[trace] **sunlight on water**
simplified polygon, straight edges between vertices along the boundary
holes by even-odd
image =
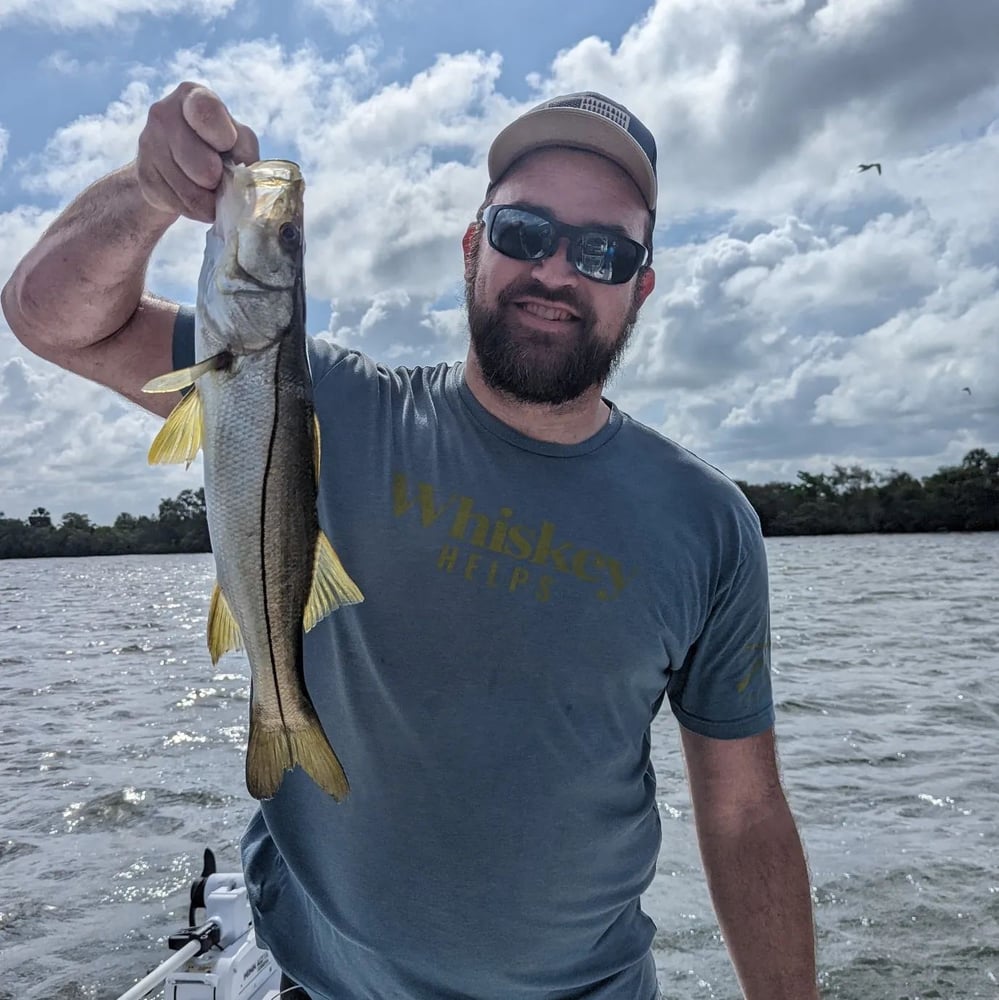
[[[782,771],[807,850],[816,916],[824,1000],[972,1000],[999,996],[999,801],[994,738],[999,726],[999,537],[994,535],[768,539],[772,581],[774,675]],[[244,656],[212,667],[205,648],[205,624],[213,575],[210,555],[0,562],[0,631],[5,635],[0,686],[5,713],[0,739],[6,805],[0,830],[0,1000],[110,1000],[165,957],[164,937],[186,923],[189,885],[207,845],[217,851],[221,870],[238,869],[237,841],[255,806],[244,790],[244,755],[248,730],[249,673]],[[704,884],[675,723],[666,708],[652,724],[663,842],[656,878],[642,904],[657,926],[653,947],[665,1000],[738,1000],[739,994]]]

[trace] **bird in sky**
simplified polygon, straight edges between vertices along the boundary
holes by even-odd
[[[970,396],[972,393],[971,388],[966,386],[964,387],[963,387],[962,391],[968,393]]]
[[[874,163],[859,164],[859,172],[863,172],[872,168],[876,168],[879,175],[882,173],[882,168],[880,162]]]

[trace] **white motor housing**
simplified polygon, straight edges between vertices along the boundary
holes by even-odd
[[[257,944],[252,925],[252,915],[242,874],[215,873],[208,876],[204,884],[204,906],[207,923],[215,923],[220,931],[218,949],[213,949],[190,961],[185,969],[167,976],[164,985],[164,1000],[272,1000],[278,996],[280,971],[269,952]]]

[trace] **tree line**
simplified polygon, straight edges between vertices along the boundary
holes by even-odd
[[[195,491],[185,489],[175,498],[161,499],[156,517],[120,513],[111,526],[94,525],[85,513],[66,512],[58,525],[53,524],[51,514],[43,507],[34,508],[26,521],[6,517],[0,512],[0,558],[31,558],[35,557],[209,552],[211,550],[203,487]]]
[[[999,530],[999,455],[980,448],[969,451],[959,465],[940,468],[937,472],[920,480],[904,472],[875,473],[856,465],[846,467],[835,464],[831,474],[798,473],[795,483],[749,484],[737,481],[759,516],[765,536],[795,535]],[[37,507],[26,521],[0,516],[0,558],[133,554],[202,553],[211,551],[203,488],[161,500],[156,517],[120,513],[112,526],[93,525],[86,514],[66,512],[57,527],[46,509]]]
[[[765,535],[795,535],[999,530],[999,452],[992,456],[985,448],[969,450],[959,465],[943,467],[921,479],[893,469],[888,473],[874,473],[856,465],[848,467],[834,465],[832,474],[798,473],[796,483],[739,484],[757,512]]]

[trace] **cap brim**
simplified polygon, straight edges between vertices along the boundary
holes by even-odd
[[[635,139],[617,125],[592,113],[574,108],[556,107],[542,109],[526,114],[512,122],[497,135],[490,148],[487,162],[490,183],[497,181],[518,158],[536,149],[552,146],[564,146],[586,150],[606,157],[619,165],[634,181],[651,212],[656,207],[657,185],[655,173],[643,149]]]

